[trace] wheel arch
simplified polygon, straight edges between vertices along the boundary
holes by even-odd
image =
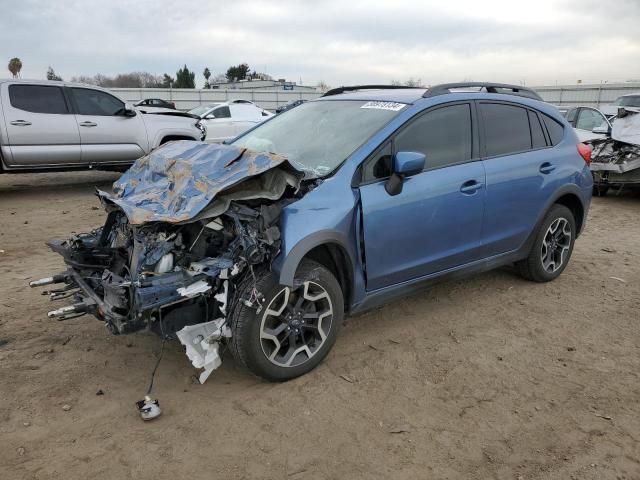
[[[559,204],[565,206],[571,210],[574,215],[576,223],[577,237],[581,233],[585,223],[585,219],[588,206],[584,202],[581,195],[581,191],[578,186],[573,184],[566,185],[558,190],[547,202],[541,211],[530,233],[525,241],[518,250],[518,254],[523,258],[528,255],[535,239],[539,227],[542,223],[550,210],[554,205]]]
[[[355,263],[353,255],[343,234],[336,232],[319,232],[298,242],[295,246],[283,260],[281,264],[274,263],[273,268],[279,276],[279,284],[293,286],[295,275],[300,263],[305,259],[311,259],[322,265],[332,273],[340,285],[342,290],[345,303],[345,311],[349,310],[353,298],[354,288],[354,275]]]
[[[585,208],[582,201],[578,195],[571,192],[567,192],[556,198],[553,204],[559,204],[568,208],[573,214],[576,224],[577,235],[580,235],[583,229],[585,213]]]
[[[158,145],[158,146],[168,142],[170,141],[185,140],[189,140],[193,141],[197,140],[193,137],[186,135],[166,135],[161,138],[161,139]]]

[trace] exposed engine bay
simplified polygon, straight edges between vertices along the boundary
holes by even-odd
[[[239,302],[259,308],[261,295],[250,282],[255,268],[268,268],[280,249],[280,212],[315,186],[317,181],[306,180],[280,156],[253,152],[232,146],[182,141],[168,144],[140,159],[114,185],[113,193],[97,192],[108,214],[105,225],[90,232],[48,242],[49,247],[64,258],[68,270],[52,277],[33,282],[32,286],[64,284],[48,292],[52,300],[71,298],[74,304],[49,312],[49,317],[65,320],[90,313],[103,322],[113,334],[124,334],[148,329],[166,338],[177,338],[187,347],[187,354],[196,368],[206,369],[199,378],[202,383],[221,362],[217,347],[232,335],[226,321],[232,308]]]

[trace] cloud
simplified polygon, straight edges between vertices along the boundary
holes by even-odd
[[[421,78],[425,84],[466,79],[517,82],[523,80],[530,84],[583,81],[620,80],[640,77],[638,58],[640,51],[640,3],[634,0],[604,3],[594,0],[541,0],[526,3],[500,0],[442,2],[413,0],[378,1],[236,0],[232,2],[147,0],[90,2],[85,0],[0,0],[0,51],[7,60],[15,55],[23,59],[23,77],[42,78],[49,64],[65,79],[75,75],[112,74],[137,70],[172,74],[185,63],[199,75],[206,65],[215,73],[223,73],[229,65],[245,62],[258,71],[310,84],[322,80],[332,85],[387,82],[393,79]]]

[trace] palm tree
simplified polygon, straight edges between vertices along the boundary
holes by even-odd
[[[14,78],[19,78],[20,76],[20,72],[22,67],[22,63],[20,59],[16,57],[14,57],[9,61],[8,68]]]
[[[211,75],[211,72],[208,67],[205,67],[204,72],[203,70],[203,75],[205,78],[204,88],[206,89],[210,88],[209,79]]]

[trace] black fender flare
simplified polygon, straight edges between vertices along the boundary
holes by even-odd
[[[300,263],[307,253],[319,246],[329,244],[336,244],[344,249],[347,255],[350,265],[346,266],[353,273],[356,264],[352,250],[349,246],[349,241],[347,236],[337,231],[326,230],[315,232],[299,241],[290,251],[286,258],[282,254],[274,260],[272,267],[278,276],[280,285],[292,287],[296,271]],[[353,278],[352,274],[349,278]]]
[[[583,213],[583,217],[580,230],[577,233],[578,236],[583,231],[586,220],[587,207],[585,205],[583,198],[584,194],[580,187],[574,184],[566,184],[558,189],[547,203],[536,223],[536,226],[541,223],[549,210],[560,198],[568,194],[570,194],[576,197],[580,203]]]
[[[583,210],[583,214],[586,214],[586,208],[581,193],[581,188],[574,184],[567,184],[559,188],[546,202],[537,219],[531,232],[523,244],[518,251],[523,258],[527,256],[532,247],[537,232],[540,225],[553,205],[557,203],[558,199],[568,194],[570,194],[578,198]],[[583,231],[586,220],[586,216],[582,222],[582,227],[577,236]]]

